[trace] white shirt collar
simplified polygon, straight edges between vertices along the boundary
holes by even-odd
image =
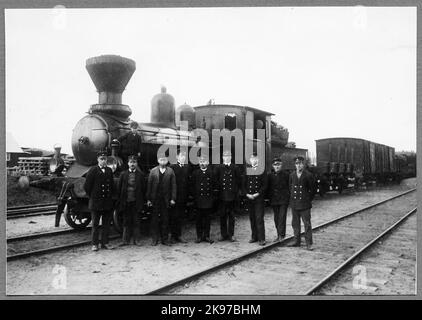
[[[163,168],[159,167],[159,171],[162,173],[164,173],[166,171],[166,167]]]

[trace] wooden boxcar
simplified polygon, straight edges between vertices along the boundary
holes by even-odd
[[[395,149],[385,145],[376,143],[363,139],[336,137],[316,140],[317,165],[322,166],[327,162],[348,163],[353,165],[356,177],[366,180],[376,180],[380,181],[391,178],[395,175]]]

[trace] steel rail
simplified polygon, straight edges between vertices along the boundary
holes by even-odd
[[[195,273],[189,276],[175,281],[146,293],[146,295],[158,295],[189,282],[193,281],[203,276],[237,263],[241,261],[245,260],[253,256],[266,251],[285,244],[292,240],[295,236],[291,236],[279,241],[275,242],[265,246],[246,253],[231,259],[229,259],[220,263]],[[320,229],[341,221],[346,218],[368,210],[375,207],[387,202],[403,196],[417,190],[414,188],[404,192],[361,209],[352,212],[337,218],[332,219],[327,222],[322,223],[317,226],[312,228],[313,231]],[[303,235],[304,231],[300,234]]]
[[[54,215],[56,212],[56,210],[51,210],[47,211],[32,212],[24,213],[11,213],[13,214],[7,213],[7,220],[11,220],[16,219],[28,217],[40,216],[49,215]]]
[[[57,203],[42,203],[40,204],[35,204],[27,205],[17,206],[7,207],[7,211],[14,210],[27,209],[41,207],[57,205]]]
[[[52,231],[35,233],[31,234],[26,234],[7,238],[7,243],[12,242],[14,242],[23,241],[36,239],[44,237],[60,235],[62,234],[83,233],[87,231],[85,230],[91,230],[91,226],[82,230],[72,229],[56,230]]]
[[[319,282],[311,288],[306,291],[305,295],[311,295],[321,288],[335,276],[341,271],[345,269],[348,266],[355,260],[363,253],[373,246],[376,242],[391,232],[404,222],[409,216],[413,214],[417,211],[417,207],[407,213],[395,223],[387,229],[378,235],[350,257],[336,268],[336,269],[331,272]]]
[[[35,250],[16,254],[10,255],[7,256],[7,261],[19,260],[20,259],[26,258],[32,256],[45,254],[63,250],[66,249],[74,248],[82,246],[91,244],[91,240],[86,240],[84,241],[76,242],[69,244],[52,247],[48,248]],[[112,235],[108,237],[110,238],[108,239],[113,240],[121,237],[121,235]]]

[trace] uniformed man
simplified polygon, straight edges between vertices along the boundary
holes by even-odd
[[[210,220],[215,198],[216,186],[216,178],[212,170],[209,166],[209,160],[207,156],[201,155],[199,159],[199,168],[193,172],[191,182],[192,194],[194,195],[195,203],[197,209],[196,218],[196,228],[197,238],[195,242],[198,243],[202,241],[211,243],[215,242],[210,238]]]
[[[101,151],[97,153],[98,165],[91,167],[86,176],[86,179],[84,185],[84,189],[89,198],[89,209],[91,210],[92,224],[92,251],[98,251],[99,237],[99,225],[100,217],[102,220],[101,249],[107,249],[109,231],[113,208],[113,202],[112,198],[113,190],[113,172],[107,165],[107,152]]]
[[[148,179],[147,193],[146,197],[148,206],[152,206],[153,208],[151,223],[152,245],[154,246],[158,244],[158,239],[161,238],[161,243],[164,245],[170,245],[168,240],[169,234],[169,208],[175,205],[177,188],[175,175],[173,171],[170,167],[167,167],[168,159],[164,152],[157,155],[159,165],[153,168],[150,172]]]
[[[286,222],[287,210],[290,196],[289,191],[289,174],[282,171],[282,161],[280,157],[275,157],[272,162],[273,169],[268,178],[268,187],[270,202],[273,210],[275,226],[277,231],[277,236],[273,241],[281,241],[285,237],[286,231]]]
[[[123,171],[120,176],[118,185],[119,203],[118,208],[123,217],[123,241],[121,245],[129,245],[132,236],[134,245],[139,245],[140,227],[140,220],[139,215],[143,207],[144,203],[146,190],[145,175],[137,166],[137,161],[138,159],[136,155],[130,155],[128,158],[128,170]]]
[[[244,175],[243,188],[242,192],[245,196],[245,210],[249,213],[252,235],[248,243],[258,242],[262,246],[266,244],[265,237],[264,212],[264,196],[267,186],[267,176],[266,172],[259,174]],[[258,172],[259,158],[255,151],[250,158],[250,169]]]
[[[131,131],[123,135],[117,139],[120,143],[120,150],[119,154],[123,161],[125,165],[128,163],[128,155],[135,155],[139,157],[140,155],[142,140],[141,136],[137,133],[138,125],[137,121],[130,124],[130,129]]]
[[[177,189],[176,204],[172,209],[170,213],[170,222],[171,242],[174,243],[178,242],[185,243],[187,242],[181,237],[182,233],[182,229],[181,225],[184,214],[186,210],[186,206],[188,197],[190,171],[190,167],[188,163],[186,163],[186,152],[178,149],[177,156],[177,163],[170,166],[173,170],[175,174],[176,180]]]
[[[301,223],[300,219],[302,219],[304,225],[306,246],[308,250],[313,250],[312,246],[313,242],[312,237],[311,214],[312,201],[315,193],[314,188],[313,176],[308,171],[304,169],[304,158],[299,156],[295,158],[295,162],[296,170],[290,174],[289,178],[290,200],[290,205],[292,209],[292,224],[295,242],[291,245],[296,247],[300,246],[301,240],[300,234],[301,232]]]
[[[217,182],[219,189],[219,198],[220,230],[221,234],[219,240],[220,241],[228,240],[233,242],[237,240],[234,238],[235,216],[236,207],[235,206],[238,201],[238,194],[240,189],[241,183],[240,171],[235,165],[231,163],[231,151],[223,151],[223,164],[217,167]]]

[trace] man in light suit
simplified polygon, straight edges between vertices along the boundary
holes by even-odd
[[[156,246],[160,237],[162,245],[170,245],[168,240],[169,234],[169,209],[175,205],[176,201],[177,191],[176,180],[174,172],[171,168],[167,166],[168,162],[168,157],[162,153],[157,156],[159,165],[155,167],[151,170],[148,178],[147,193],[146,197],[147,201],[147,205],[153,207],[151,226],[152,241],[151,245]]]

